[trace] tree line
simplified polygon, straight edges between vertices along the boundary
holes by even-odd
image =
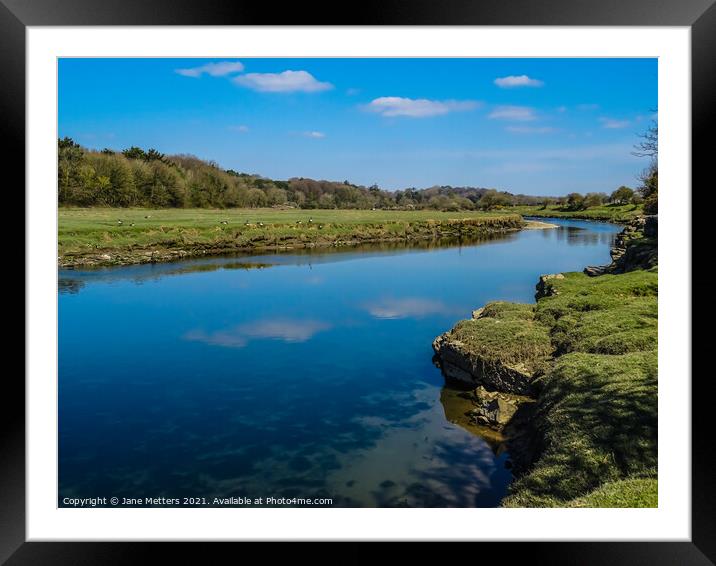
[[[638,157],[649,157],[649,165],[638,177],[640,184],[636,191],[623,185],[607,196],[605,193],[589,193],[584,196],[578,193],[571,193],[565,197],[566,201],[563,205],[565,209],[576,211],[604,204],[643,204],[645,214],[658,214],[658,124],[655,118],[645,132],[639,135],[640,140],[635,144],[632,154]]]
[[[301,178],[278,180],[221,168],[217,163],[186,154],[166,155],[152,148],[146,150],[135,146],[119,151],[104,149],[99,151],[84,148],[69,137],[58,139],[58,186],[59,204],[65,206],[145,207],[156,208],[170,207],[181,208],[290,207],[308,209],[430,209],[450,211],[482,209],[491,210],[520,205],[557,205],[574,210],[609,203],[641,202],[641,193],[622,186],[610,195],[605,193],[571,194],[564,197],[543,197],[511,193],[490,188],[439,186],[422,189],[413,187],[390,192],[374,185],[368,187],[351,183]]]

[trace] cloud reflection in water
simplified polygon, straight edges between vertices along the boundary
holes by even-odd
[[[216,331],[208,333],[200,329],[189,331],[184,336],[185,340],[201,342],[211,345],[235,348],[244,348],[251,339],[273,339],[291,343],[300,343],[308,341],[317,333],[331,328],[331,324],[317,320],[270,319],[243,324],[229,329]]]
[[[413,298],[387,298],[364,305],[367,311],[374,317],[380,319],[388,319],[419,318],[431,315],[440,314],[460,314],[462,310],[447,305],[441,301],[415,297]]]

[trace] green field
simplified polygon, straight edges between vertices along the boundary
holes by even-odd
[[[129,209],[107,208],[60,208],[58,219],[58,253],[61,266],[78,265],[120,264],[167,260],[196,255],[262,248],[284,248],[327,245],[345,245],[365,242],[390,241],[472,235],[520,229],[523,225],[522,217],[510,212],[473,212],[353,210],[245,209]]]
[[[516,206],[509,209],[512,212],[525,216],[584,219],[617,222],[626,222],[642,214],[643,214],[643,205],[637,205],[629,204],[627,205],[606,205],[591,207],[583,210],[573,211],[566,210],[562,207],[558,206]]]

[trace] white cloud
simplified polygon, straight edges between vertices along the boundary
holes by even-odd
[[[192,68],[178,69],[176,71],[179,75],[190,77],[199,77],[204,74],[216,77],[240,72],[244,70],[244,66],[241,62],[223,61],[222,62],[210,63],[197,67]]]
[[[301,134],[305,137],[316,139],[321,139],[326,137],[325,133],[318,131],[306,131]]]
[[[233,126],[229,126],[228,129],[232,131],[243,133],[246,133],[250,131],[249,127],[245,125],[235,125]]]
[[[630,122],[629,120],[621,120],[603,117],[599,119],[604,128],[611,129],[620,129],[629,126]]]
[[[549,127],[539,127],[517,126],[507,126],[506,130],[513,133],[523,133],[527,134],[532,133],[550,133],[556,131],[555,128]]]
[[[543,81],[531,78],[527,75],[511,76],[502,77],[494,79],[494,83],[501,88],[528,87],[540,87],[544,85]]]
[[[512,106],[506,105],[504,106],[497,106],[488,116],[488,118],[515,121],[531,121],[537,118],[533,108],[521,106]]]
[[[279,92],[283,93],[292,92],[318,92],[328,90],[334,88],[331,83],[319,81],[308,72],[301,70],[299,71],[287,70],[280,73],[250,73],[236,77],[232,80],[237,84],[262,92]]]
[[[456,111],[465,111],[475,109],[479,104],[475,101],[470,101],[444,100],[444,101],[424,99],[415,99],[399,97],[380,97],[371,101],[368,105],[363,107],[367,110],[388,117],[404,116],[417,118],[441,115]]]

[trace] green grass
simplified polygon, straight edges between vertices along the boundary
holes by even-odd
[[[534,305],[500,302],[495,302],[487,304],[478,319],[460,321],[450,333],[450,339],[462,342],[467,353],[489,363],[500,362],[513,366],[522,367],[530,373],[534,373],[540,370],[552,351],[549,334],[546,327],[534,322]]]
[[[525,216],[586,219],[616,222],[626,222],[639,215],[643,214],[643,205],[605,205],[593,207],[578,211],[569,211],[559,206],[549,206],[545,208],[541,206],[517,206],[509,208],[510,211]]]
[[[503,506],[513,507],[618,506],[655,506],[657,501],[657,328],[658,272],[654,269],[592,278],[578,272],[547,280],[547,296],[543,296],[533,305],[500,302],[488,304],[477,319],[458,323],[451,334],[462,342],[465,351],[509,363],[517,362],[544,369],[535,382],[538,394],[529,421],[537,456],[533,461],[520,462],[523,472],[511,487]]]
[[[564,279],[549,279],[552,295],[540,298],[535,308],[535,320],[549,332],[555,352],[552,368],[537,380],[540,391],[532,424],[542,453],[530,469],[512,485],[510,494],[502,504],[509,507],[538,506],[656,506],[657,428],[657,352],[658,338],[657,315],[658,274],[656,269],[590,278],[582,273],[567,273]],[[634,478],[650,478],[647,482]]]
[[[598,277],[589,277],[581,273],[566,273],[564,279],[551,279],[548,283],[558,294],[543,298],[537,304],[535,318],[549,328],[553,344],[558,354],[577,352],[618,355],[630,352],[647,350],[656,347],[658,312],[657,297],[658,291],[657,272],[633,271],[627,278],[620,275],[605,275]]]
[[[544,449],[532,468],[511,486],[511,494],[502,504],[511,507],[544,507],[561,506],[598,488],[606,482],[614,482],[628,477],[653,475],[657,465],[657,351],[653,350],[615,356],[599,354],[572,353],[558,358],[554,369],[542,378],[542,389],[533,423]]]
[[[631,478],[612,482],[607,482],[589,494],[571,501],[567,506],[572,507],[595,508],[628,508],[649,507],[654,508],[658,506],[658,483],[656,478]]]
[[[502,212],[462,212],[416,211],[232,209],[221,210],[201,209],[166,209],[60,208],[58,220],[58,252],[63,261],[70,264],[77,257],[114,253],[131,254],[149,250],[211,250],[215,252],[256,248],[353,243],[364,241],[384,241],[417,238],[466,235],[521,228],[523,221],[519,215]]]

